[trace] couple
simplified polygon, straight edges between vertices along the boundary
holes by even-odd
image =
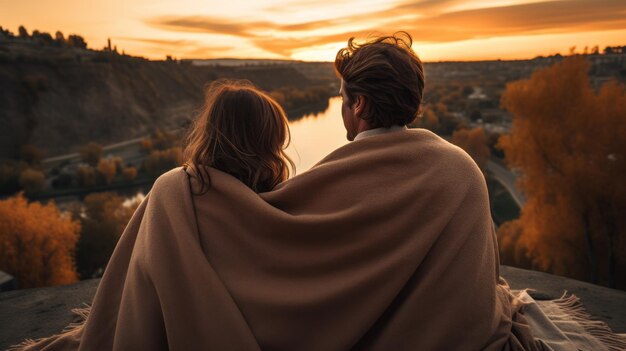
[[[221,82],[209,86],[204,110],[190,131],[185,153],[187,163],[160,176],[129,222],[104,273],[86,321],[56,336],[20,345],[24,350],[521,350],[548,350],[547,346],[534,337],[521,309],[524,304],[499,276],[498,251],[483,174],[466,153],[427,130],[406,128],[419,113],[424,86],[423,66],[411,48],[411,37],[403,33],[357,45],[351,40],[338,54],[334,66],[341,79],[342,117],[350,143],[333,152],[308,171],[287,181],[291,162],[284,152],[289,134],[285,113],[273,99],[251,86]]]

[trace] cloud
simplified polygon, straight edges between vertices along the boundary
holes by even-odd
[[[471,38],[481,36],[514,35],[525,34],[536,32],[546,32],[557,33],[577,31],[582,29],[589,30],[602,30],[615,29],[616,25],[624,27],[626,23],[626,8],[622,0],[572,0],[568,1],[551,1],[469,10],[447,13],[425,19],[416,23],[414,29],[425,29],[430,27],[450,29],[451,32],[465,33],[466,37]]]
[[[219,56],[223,56],[223,52],[229,52],[235,48],[232,46],[220,46],[206,45],[203,43],[195,40],[177,39],[157,39],[147,38],[125,37],[117,37],[113,40],[136,42],[152,45],[154,46],[150,51],[157,53],[161,53],[165,47],[168,50],[174,50],[186,57],[198,57]]]
[[[125,37],[113,37],[114,40],[139,42],[166,46],[193,45],[197,44],[197,42],[192,40],[178,39],[170,40],[172,39],[159,39],[147,38]]]
[[[275,26],[273,23],[260,21],[256,22],[246,22],[235,20],[206,16],[189,16],[185,17],[163,16],[146,21],[153,26],[174,31],[191,32],[197,32],[232,35],[242,37],[253,37],[255,30],[271,28]]]
[[[373,32],[388,33],[398,30],[406,30],[414,36],[416,42],[449,42],[491,37],[554,33],[568,33],[580,31],[594,31],[626,28],[626,8],[622,0],[558,0],[446,12],[452,5],[460,3],[456,0],[425,0],[423,1],[400,4],[385,10],[362,14],[343,16],[313,21],[291,24],[284,24],[268,21],[242,21],[238,19],[218,18],[201,16],[161,17],[149,20],[148,24],[165,29],[186,32],[201,32],[230,35],[245,38],[261,49],[287,57],[295,51],[309,47],[347,41],[350,36],[364,37]],[[352,24],[361,25],[365,23],[374,23],[362,31],[346,30]],[[323,30],[332,34],[312,35],[309,31]],[[314,4],[305,2],[306,7]]]
[[[177,17],[165,16],[148,20],[148,24],[160,28],[184,32],[197,32],[232,35],[246,38],[259,37],[259,32],[271,30],[281,32],[308,31],[348,22],[344,19],[332,19],[290,24],[279,24],[267,21],[255,21],[245,22],[238,20],[206,16]]]

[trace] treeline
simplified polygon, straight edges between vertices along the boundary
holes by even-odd
[[[303,89],[296,89],[285,87],[279,88],[270,92],[270,95],[286,110],[290,110],[300,108],[307,105],[323,102],[332,96],[337,95],[337,92],[332,91],[326,86],[314,86],[316,85]]]
[[[87,49],[87,44],[83,37],[75,34],[71,34],[66,37],[64,35],[61,31],[57,31],[53,37],[50,33],[33,30],[32,34],[29,34],[27,29],[23,26],[19,26],[17,36],[9,30],[0,26],[0,36],[7,38],[15,38],[33,42],[44,45],[59,47],[65,47]]]
[[[104,155],[103,146],[95,142],[91,142],[79,148],[80,161],[76,164],[72,164],[68,161],[52,168],[47,175],[41,163],[45,154],[42,150],[31,144],[22,146],[19,159],[7,159],[0,161],[0,195],[12,195],[22,190],[29,197],[37,197],[43,192],[52,192],[65,189],[76,188],[82,188],[88,190],[93,187],[115,184],[126,184],[131,183],[139,177],[143,179],[152,180],[164,172],[179,165],[182,159],[182,150],[180,144],[180,133],[163,131],[157,128],[150,136],[141,140],[139,147],[142,159],[139,167],[131,163],[126,162],[122,157],[113,155]]]

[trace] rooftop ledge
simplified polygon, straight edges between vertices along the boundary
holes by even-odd
[[[20,342],[26,338],[34,339],[58,333],[67,325],[72,322],[75,316],[69,311],[73,308],[80,307],[91,302],[100,280],[92,279],[69,285],[44,288],[19,290],[0,293],[0,349],[4,350],[9,346]],[[626,292],[607,288],[588,283],[544,273],[520,269],[506,266],[501,266],[501,274],[509,283],[512,289],[532,288],[537,291],[532,294],[536,299],[547,299],[558,298],[566,291],[579,297],[587,310],[595,317],[605,322],[617,333],[626,333]]]

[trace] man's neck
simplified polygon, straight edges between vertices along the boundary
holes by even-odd
[[[370,136],[389,133],[390,132],[394,132],[409,129],[405,126],[402,126],[394,125],[388,128],[380,127],[382,128],[373,128],[359,132],[355,137],[353,140],[354,141],[365,138]]]

